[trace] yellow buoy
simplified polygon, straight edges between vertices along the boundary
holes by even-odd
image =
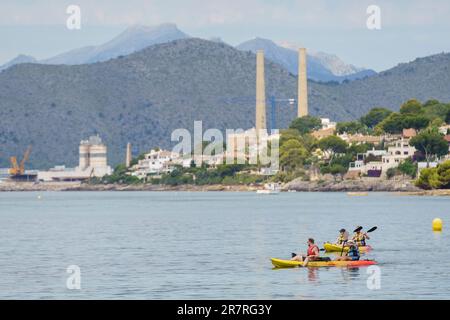
[[[440,218],[435,218],[432,222],[432,227],[433,231],[442,231],[443,222],[442,221]]]

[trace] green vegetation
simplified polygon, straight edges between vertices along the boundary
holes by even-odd
[[[416,185],[421,188],[429,190],[432,189],[446,189],[450,188],[450,160],[449,160],[439,165],[435,168],[428,168],[421,170],[419,178],[416,181]]]
[[[368,114],[362,117],[361,117],[360,121],[361,123],[369,128],[373,128],[378,124],[384,120],[386,118],[393,112],[389,109],[377,107],[379,108],[374,108],[370,110]]]
[[[408,101],[402,105],[399,113],[392,113],[377,124],[375,128],[378,133],[401,133],[403,129],[412,128],[419,130],[426,128],[429,126],[438,126],[445,122],[447,113],[450,111],[450,104],[444,104],[435,100],[431,100],[422,105],[419,101],[413,99]]]
[[[264,176],[251,174],[250,171],[251,167],[247,165],[239,165],[220,165],[214,169],[210,168],[206,165],[199,167],[184,168],[180,167],[177,168],[170,173],[164,174],[159,178],[151,178],[150,181],[153,184],[161,184],[173,186],[186,184],[197,185],[211,185],[215,184],[234,185],[261,183],[265,182],[268,178]]]
[[[447,154],[449,149],[448,143],[443,139],[443,135],[440,133],[436,127],[432,127],[424,130],[410,140],[410,144],[418,150],[424,154],[428,166],[432,158],[440,157]]]
[[[412,178],[416,178],[418,168],[417,167],[417,163],[414,163],[412,159],[411,158],[407,158],[396,168],[389,168],[386,173],[388,179],[390,179],[394,177],[394,176],[401,175],[408,176]]]
[[[329,155],[330,161],[332,161],[335,155],[341,153],[345,153],[345,150],[346,152],[348,146],[346,142],[340,138],[336,136],[332,135],[327,137],[320,140],[318,144],[319,148],[328,155]]]
[[[192,162],[190,168],[177,167],[170,173],[154,176],[148,176],[146,181],[141,181],[137,178],[131,176],[123,164],[116,167],[113,175],[104,178],[102,182],[107,183],[144,183],[161,184],[174,186],[186,184],[197,185],[206,185],[221,184],[225,185],[250,184],[259,184],[270,181],[287,182],[297,178],[309,180],[309,169],[319,170],[323,174],[331,174],[335,179],[342,178],[346,173],[350,163],[356,160],[358,154],[364,153],[373,148],[374,144],[362,143],[349,145],[337,135],[333,135],[317,140],[311,133],[321,127],[321,122],[319,118],[309,116],[295,119],[290,125],[288,129],[281,130],[279,146],[280,171],[274,176],[268,177],[255,173],[260,169],[260,165],[220,165],[216,167],[205,165],[198,167]],[[401,175],[415,178],[417,173],[417,159],[424,158],[429,162],[448,153],[448,144],[443,138],[437,127],[445,123],[450,111],[450,104],[444,104],[432,99],[423,104],[416,100],[409,100],[401,106],[399,112],[393,112],[384,108],[374,108],[359,120],[337,123],[336,133],[363,134],[375,134],[400,133],[405,128],[415,128],[420,133],[409,141],[421,154],[417,153],[414,158],[409,158],[400,163],[398,167],[389,169],[386,174],[389,179],[395,176]],[[438,188],[448,186],[448,178],[450,174],[444,165],[440,165],[440,169],[425,169],[417,181],[417,185],[427,188]],[[380,161],[381,157],[367,156],[364,161]],[[143,153],[131,162],[135,165],[139,160],[145,158]],[[202,147],[204,150],[208,146],[209,142],[203,142]],[[377,148],[385,148],[383,143]]]
[[[314,130],[320,129],[322,127],[320,118],[309,116],[304,116],[306,117],[297,118],[291,122],[289,128],[298,130],[299,133],[303,135],[309,133]]]
[[[402,162],[398,167],[399,172],[400,172],[405,175],[412,177],[410,178],[415,178],[417,173],[417,164],[413,162],[411,158],[408,158]]]
[[[359,121],[352,121],[350,122],[342,122],[337,124],[336,129],[337,133],[342,134],[342,133],[355,134],[368,134],[369,132],[369,128],[363,123]]]
[[[120,164],[115,167],[113,174],[106,176],[101,180],[101,182],[115,184],[113,183],[128,184],[137,184],[141,183],[141,180],[134,176],[127,174],[128,171],[125,165],[126,164]]]

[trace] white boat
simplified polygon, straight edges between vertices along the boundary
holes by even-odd
[[[276,194],[280,193],[281,189],[281,185],[278,183],[269,183],[264,185],[264,189],[259,190],[255,191],[259,194]]]

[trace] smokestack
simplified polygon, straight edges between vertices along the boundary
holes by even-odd
[[[256,122],[255,126],[257,134],[259,134],[259,130],[266,129],[266,107],[265,86],[264,63],[264,52],[261,50],[257,50],[256,74]]]
[[[306,48],[299,48],[298,75],[298,117],[303,117],[308,115],[308,100],[307,79],[307,65],[306,58],[307,60],[306,52]]]
[[[126,159],[125,164],[127,168],[129,168],[131,164],[132,157],[131,148],[131,144],[129,143],[127,143],[126,154]]]

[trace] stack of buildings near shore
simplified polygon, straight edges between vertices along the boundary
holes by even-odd
[[[372,135],[354,134],[343,133],[336,135],[339,137],[350,145],[356,145],[366,143],[374,145],[374,148],[363,154],[358,154],[356,161],[350,163],[347,173],[344,178],[349,179],[357,178],[364,176],[378,178],[385,178],[388,170],[397,167],[408,158],[414,159],[417,151],[414,147],[409,144],[410,139],[418,134],[415,129],[403,129],[402,134],[389,134],[377,136]],[[311,132],[316,139],[322,139],[336,134],[336,123],[330,122],[329,119],[322,119],[322,128]],[[444,138],[449,144],[449,153],[437,161],[429,163],[423,162],[418,162],[418,171],[427,167],[435,167],[442,162],[450,159],[450,136],[448,133],[450,129],[450,125],[444,125],[439,128],[440,132],[445,135]]]
[[[205,163],[213,167],[226,163],[227,159],[243,159],[248,160],[249,155],[259,147],[255,144],[246,144],[248,137],[257,136],[257,141],[265,143],[279,138],[279,133],[271,134],[267,131],[264,59],[264,52],[260,49],[256,55],[256,110],[255,127],[240,133],[235,133],[226,137],[227,150],[214,155],[185,155],[166,150],[153,149],[132,165],[131,145],[127,144],[125,164],[130,174],[144,180],[149,176],[159,175],[172,172],[177,166],[188,167]],[[345,133],[336,135],[350,145],[368,143],[372,144],[378,148],[370,150],[363,154],[358,154],[356,160],[350,164],[346,178],[355,178],[363,176],[384,178],[388,169],[396,167],[406,159],[414,156],[416,149],[409,145],[409,141],[417,132],[413,129],[405,129],[401,135],[391,135],[377,136]],[[94,177],[99,178],[112,174],[113,171],[107,162],[107,148],[98,135],[80,142],[79,149],[79,165],[74,168],[67,168],[63,165],[54,167],[46,171],[38,171],[37,176],[37,181],[85,181]],[[298,58],[298,82],[297,117],[303,117],[308,115],[308,99],[306,57],[306,49],[300,48]],[[336,123],[327,118],[322,118],[322,128],[312,132],[312,136],[319,140],[336,134]],[[450,125],[439,128],[449,143],[449,155],[450,153]],[[263,168],[256,174],[275,174],[278,169]],[[9,173],[0,171],[0,181]],[[419,170],[424,167],[424,163],[419,163]],[[244,146],[238,141],[244,141]],[[267,132],[261,136],[260,132]],[[317,154],[322,154],[319,149]],[[432,167],[438,163],[432,163]]]

